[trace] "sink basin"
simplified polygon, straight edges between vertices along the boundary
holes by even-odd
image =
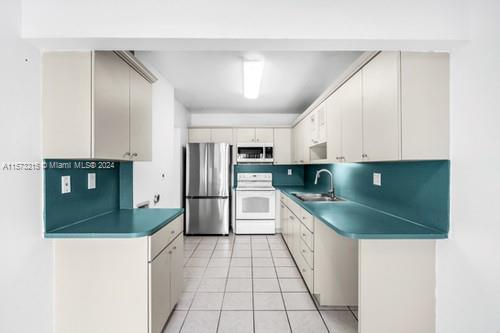
[[[328,202],[345,201],[341,198],[336,196],[332,196],[328,193],[309,193],[299,192],[295,192],[291,194],[303,201],[309,201],[324,202]]]

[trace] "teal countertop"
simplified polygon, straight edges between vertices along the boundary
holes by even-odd
[[[183,208],[167,209],[145,208],[143,209],[122,209],[110,212],[57,229],[45,233],[45,238],[128,238],[148,236],[151,235],[172,221],[184,212]]]
[[[348,200],[333,202],[305,202],[295,197],[290,193],[297,192],[305,192],[314,193],[314,189],[302,187],[284,187],[276,186],[284,194],[315,217],[319,219],[339,234],[346,237],[356,239],[443,239],[447,238],[447,232],[420,224],[409,220],[386,213]]]

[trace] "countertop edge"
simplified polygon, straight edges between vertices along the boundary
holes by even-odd
[[[307,212],[340,235],[351,239],[366,240],[381,240],[385,239],[390,240],[401,240],[406,239],[411,240],[415,240],[448,239],[448,233],[442,232],[419,234],[415,233],[403,234],[374,234],[352,233],[346,232],[335,227],[331,222],[325,221],[322,217],[318,216],[301,202],[287,191],[282,189],[282,188],[287,186],[275,186],[275,188],[285,195],[294,202]],[[425,226],[421,226],[431,230],[431,228]],[[405,219],[399,218],[403,221]],[[407,223],[413,223],[411,222],[404,222]],[[384,214],[382,211],[380,214]]]
[[[70,232],[64,234],[63,229],[57,232],[44,232],[44,238],[49,239],[78,239],[89,239],[108,238],[112,239],[125,238],[137,238],[144,237],[152,235],[184,213],[184,208],[178,208],[176,213],[154,227],[154,228],[140,232],[136,232],[112,233],[107,232],[99,233],[76,233]],[[82,223],[88,223],[93,219],[90,219]]]

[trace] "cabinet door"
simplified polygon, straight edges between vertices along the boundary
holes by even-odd
[[[327,104],[326,102],[323,102],[319,107],[316,113],[317,131],[317,139],[319,143],[321,143],[326,142],[327,126],[326,112]]]
[[[133,160],[144,161],[148,161],[152,160],[152,84],[145,79],[138,73],[134,70],[130,68],[130,152]]]
[[[310,113],[307,118],[309,123],[310,133],[307,144],[309,146],[315,145],[315,144],[319,143],[319,131],[317,117],[317,109],[316,109]]]
[[[168,318],[171,310],[171,293],[170,271],[171,267],[171,252],[167,247],[149,264],[150,270],[149,298],[150,300],[150,333],[161,333],[162,329]]]
[[[280,215],[281,231],[284,238],[287,243],[288,235],[288,210],[286,206],[285,206],[283,202],[280,202]]]
[[[400,123],[399,88],[400,52],[383,52],[378,55],[365,66],[362,71],[363,75],[363,140],[364,160],[374,161],[397,160],[400,158]]]
[[[173,242],[169,247],[171,253],[171,267],[170,271],[171,277],[171,287],[170,304],[170,308],[173,309],[177,303],[180,297],[183,292],[184,287],[183,282],[184,282],[183,269],[184,258],[183,239],[183,234],[181,233]]]
[[[318,302],[322,306],[335,306],[356,305],[358,300],[358,240],[348,238],[339,235],[320,220],[315,219],[314,224],[314,250],[313,254],[314,258],[314,293]]]
[[[212,128],[211,131],[211,142],[216,143],[225,143],[232,144],[233,142],[233,130],[230,128]]]
[[[129,159],[130,149],[129,125],[130,121],[129,103],[130,73],[129,66],[113,52],[100,51],[95,53],[94,66],[94,104],[93,113],[94,117],[93,124],[94,129],[93,133],[94,141],[94,157],[106,159]]]
[[[236,128],[236,133],[237,143],[248,143],[255,142],[255,129],[253,128],[238,128],[237,130]]]
[[[292,159],[293,163],[299,163],[300,159],[299,160],[299,155],[300,155],[298,150],[299,142],[299,128],[298,123],[292,130]]]
[[[362,160],[363,134],[363,125],[362,112],[363,108],[362,91],[362,73],[360,71],[350,79],[338,90],[340,102],[342,121],[342,161],[347,162],[356,162]]]
[[[274,132],[273,128],[256,128],[255,131],[255,138],[256,142],[263,143],[273,143],[274,139],[273,132]]]
[[[339,93],[335,93],[329,97],[326,102],[327,109],[326,110],[327,125],[328,129],[327,136],[327,160],[331,163],[341,162],[342,152],[342,132],[341,111]]]
[[[207,143],[211,142],[211,130],[206,128],[190,128],[188,132],[188,139],[189,143]]]
[[[273,150],[274,156],[274,164],[290,164],[292,161],[292,129],[288,128],[274,128],[274,146]]]
[[[401,101],[402,126],[401,130],[402,138],[402,160],[435,159],[449,159],[449,56],[445,53],[402,52],[401,57]]]
[[[311,135],[309,123],[310,119],[307,117],[301,121],[297,126],[297,130],[296,135],[295,142],[297,157],[297,162],[303,164],[308,163],[309,159],[310,135]]]
[[[92,141],[91,136],[92,128],[91,105],[92,99],[91,84],[92,52],[87,51],[83,52],[48,52],[42,54],[42,116],[43,158],[70,158],[83,158],[87,159],[92,157]]]

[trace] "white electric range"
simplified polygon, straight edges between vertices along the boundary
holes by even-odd
[[[272,173],[239,173],[237,178],[236,199],[236,227],[234,232],[237,234],[275,234],[276,230],[275,223],[275,216],[276,212],[275,207],[275,189],[272,185]]]

